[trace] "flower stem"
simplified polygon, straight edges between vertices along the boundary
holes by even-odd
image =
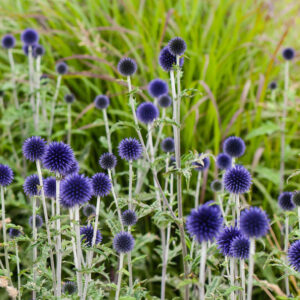
[[[253,278],[254,264],[255,246],[255,240],[254,238],[250,238],[250,253],[248,271],[248,279],[247,296],[247,300],[252,300],[252,296]]]
[[[20,267],[20,263],[18,251],[18,246],[17,242],[15,242],[15,246],[16,258],[17,271],[18,287],[18,299],[21,300],[21,280]]]
[[[161,123],[159,129],[155,144],[154,149],[154,153],[156,154],[160,141],[162,134],[163,129],[164,127],[164,123]],[[162,119],[164,120],[166,116],[166,110],[164,107],[162,110]]]
[[[71,144],[71,132],[72,128],[71,113],[71,104],[67,104],[67,111],[68,127],[67,138],[67,142],[70,146]]]
[[[19,109],[19,102],[17,93],[16,82],[16,76],[14,60],[13,56],[12,49],[8,49],[8,55],[11,69],[12,77],[13,92],[13,96],[15,104],[16,109]]]
[[[132,160],[130,160],[129,163],[129,196],[128,207],[131,211],[132,207],[132,189],[133,173],[132,164]],[[128,264],[129,282],[129,286],[131,292],[133,287],[133,282],[132,265],[131,256],[131,252],[128,252],[127,256],[128,258]],[[131,228],[129,225],[128,227],[128,232],[132,231],[131,230]]]
[[[235,285],[235,262],[233,257],[231,257],[229,258],[230,266],[230,285],[233,286]],[[235,293],[233,290],[230,295],[231,300],[235,300]]]
[[[39,121],[40,103],[41,101],[40,96],[40,78],[41,60],[41,56],[38,56],[36,60],[36,68],[35,79],[36,97],[36,111],[35,124],[37,129],[39,129]]]
[[[199,296],[199,300],[204,300],[205,298],[205,267],[206,263],[207,247],[207,243],[205,240],[201,245],[201,259],[200,263],[199,280],[199,285],[200,291]]]
[[[124,255],[123,253],[120,253],[119,262],[118,278],[117,283],[117,288],[115,296],[115,300],[118,300],[119,298],[121,286],[122,274],[123,265]]]
[[[29,71],[29,79],[30,97],[30,102],[32,106],[32,109],[34,116],[35,129],[37,130],[36,125],[36,109],[34,95],[34,72],[33,59],[32,46],[28,46],[28,53]]]
[[[106,133],[108,146],[108,150],[111,154],[112,152],[112,148],[111,137],[110,133],[108,120],[107,116],[107,112],[106,109],[101,110],[103,111],[103,118],[105,126]]]
[[[300,229],[300,207],[298,207],[298,219],[299,231]]]
[[[286,214],[285,219],[285,238],[284,249],[284,253],[286,253],[288,252],[289,234],[289,216],[290,215]],[[289,283],[289,277],[287,276],[285,278],[285,280],[286,294],[288,295],[290,294]],[[288,259],[286,255],[286,262],[288,265]],[[287,272],[286,271],[286,276],[287,274]]]
[[[36,218],[36,198],[34,195],[33,199],[32,212],[32,228],[33,238],[33,242],[35,245],[37,241],[37,237]],[[34,245],[33,250],[33,281],[35,285],[37,281],[36,265],[37,255],[37,247],[38,246]],[[36,292],[34,289],[32,293],[33,299],[36,299]]]
[[[237,224],[237,226],[239,226],[240,220],[240,207],[239,194],[235,194],[236,208]]]
[[[245,263],[243,259],[241,259],[240,262],[240,269],[242,290],[241,293],[242,291],[242,300],[246,300],[246,296],[245,287],[246,286],[245,281]]]

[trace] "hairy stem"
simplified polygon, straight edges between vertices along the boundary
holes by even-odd
[[[233,257],[231,257],[229,258],[230,266],[230,285],[233,286],[235,285],[235,261]],[[235,293],[233,290],[230,295],[230,299],[233,300],[235,300]]]
[[[40,103],[41,99],[40,98],[40,74],[41,60],[41,56],[38,56],[36,60],[36,68],[35,79],[36,97],[36,110],[35,123],[36,129],[39,129],[39,121]]]
[[[118,300],[119,298],[121,286],[122,276],[123,263],[124,259],[124,254],[122,253],[120,253],[119,262],[118,278],[117,283],[117,288],[115,296],[115,300]]]
[[[71,144],[71,133],[72,127],[71,112],[71,104],[67,104],[67,113],[68,125],[67,138],[67,142],[70,146]]]
[[[242,291],[242,300],[246,300],[246,296],[245,285],[246,287],[245,280],[245,263],[243,259],[241,259],[240,262],[240,269],[242,290],[241,293]]]
[[[33,241],[35,245],[37,241],[37,237],[36,218],[36,198],[34,195],[33,199],[32,212],[32,227]],[[36,284],[37,276],[36,268],[37,252],[37,247],[38,246],[34,245],[33,250],[33,280],[34,284]],[[36,292],[34,289],[32,293],[33,299],[36,299]]]
[[[16,258],[17,272],[18,288],[18,299],[21,300],[21,280],[20,267],[20,263],[18,251],[18,246],[17,242],[15,242],[15,246]]]
[[[206,263],[207,247],[207,243],[205,240],[201,245],[201,257],[199,275],[199,286],[200,290],[199,295],[199,300],[201,300],[205,299],[205,267]]]
[[[133,173],[132,164],[132,160],[130,160],[129,163],[129,196],[128,207],[131,211],[132,207],[132,191]],[[127,256],[128,258],[128,264],[129,282],[129,286],[131,292],[133,287],[133,282],[132,265],[131,256],[131,252],[128,252]],[[128,227],[128,232],[132,231],[131,230],[131,228],[129,225]]]
[[[250,239],[250,253],[248,271],[248,279],[247,296],[247,300],[252,300],[252,296],[253,278],[254,264],[255,246],[255,239],[251,238]]]
[[[286,253],[288,252],[289,234],[289,216],[290,215],[286,214],[285,219],[285,236],[284,249],[284,253]],[[287,276],[285,278],[285,280],[286,294],[288,295],[290,294],[289,283],[289,277]],[[287,264],[288,264],[288,259],[286,255],[285,259]],[[287,272],[286,271],[286,276],[287,274]]]

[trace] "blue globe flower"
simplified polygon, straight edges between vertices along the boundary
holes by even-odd
[[[39,36],[36,30],[29,28],[27,28],[22,32],[21,37],[22,42],[26,45],[32,45],[37,43],[39,39]]]
[[[194,162],[191,164],[195,167],[193,169],[197,171],[203,171],[207,169],[209,167],[210,163],[209,157],[204,157],[202,161],[203,162]],[[200,157],[202,154],[199,155],[199,156]]]
[[[46,149],[46,141],[42,138],[38,136],[33,136],[29,138],[24,141],[22,149],[23,150],[23,154],[27,160],[34,161],[42,159]]]
[[[295,50],[293,48],[289,47],[284,49],[283,48],[282,55],[285,60],[292,60],[295,56]]]
[[[23,187],[25,194],[32,197],[33,196],[35,196],[40,195],[40,191],[38,189],[39,184],[40,186],[39,177],[35,174],[28,176],[25,180]]]
[[[6,165],[0,164],[0,186],[6,186],[10,185],[13,180],[14,176],[12,169]]]
[[[100,166],[104,169],[110,169],[108,170],[115,168],[115,167],[117,163],[117,159],[115,155],[111,153],[105,153],[101,155],[99,161]]]
[[[151,81],[148,86],[148,91],[152,98],[157,98],[168,93],[168,83],[163,80],[158,78]]]
[[[141,122],[147,124],[151,123],[156,119],[159,117],[159,111],[157,107],[151,102],[145,102],[143,103],[142,103],[138,106],[136,111],[137,117]]]
[[[77,287],[76,283],[69,281],[65,281],[67,282],[64,282],[62,287],[62,291],[64,294],[68,294],[71,295],[76,293],[77,291]]]
[[[300,240],[295,241],[297,242],[292,243],[290,247],[289,246],[288,255],[288,259],[291,266],[298,272],[300,272]]]
[[[164,47],[161,51],[159,57],[159,62],[160,66],[164,69],[163,70],[170,72],[173,68],[175,64],[176,66],[176,56],[175,56],[170,52],[169,47]],[[183,58],[180,58],[179,63],[180,67],[184,66],[183,65]]]
[[[141,157],[143,151],[142,146],[138,140],[134,138],[124,138],[120,143],[118,147],[120,157],[128,161],[132,160],[136,160]]]
[[[223,151],[227,154],[232,157],[239,157],[243,155],[246,149],[244,141],[239,137],[232,136],[232,137],[227,138],[224,142],[223,147]]]
[[[250,174],[248,170],[242,166],[241,165],[237,165],[234,167],[226,170],[226,172],[224,176],[224,185],[226,190],[231,193],[236,194],[242,194],[247,192],[250,188],[252,183],[252,179]]]
[[[67,94],[64,96],[64,100],[67,104],[71,104],[75,102],[75,98],[74,94]]]
[[[36,228],[38,228],[42,227],[43,223],[43,219],[40,215],[36,215],[35,224],[36,222],[35,226],[36,224]],[[30,216],[29,220],[29,224],[32,229],[33,226],[33,216]]]
[[[106,174],[102,173],[96,173],[92,178],[92,183],[94,195],[97,196],[103,197],[108,195],[109,194],[112,187],[111,181],[109,177]]]
[[[10,228],[9,231],[9,237],[12,239],[16,238],[22,235],[21,231],[15,228]]]
[[[164,139],[161,143],[161,147],[163,151],[168,153],[169,152],[174,152],[175,150],[175,146],[174,139],[170,137],[168,137]]]
[[[233,239],[231,243],[230,250],[230,256],[231,256],[242,259],[246,259],[249,257],[250,245],[250,240],[247,238],[241,235]]]
[[[167,108],[167,107],[171,106],[172,102],[172,98],[169,95],[165,94],[166,95],[161,95],[158,99],[158,105],[163,108]]]
[[[6,49],[9,49],[14,48],[15,44],[16,41],[14,36],[10,34],[8,34],[4,36],[3,37],[1,41],[2,47]]]
[[[109,98],[105,95],[99,95],[97,96],[96,96],[94,100],[94,104],[97,109],[101,110],[105,109],[109,106],[110,102]]]
[[[232,157],[225,153],[221,153],[217,156],[216,160],[216,164],[219,169],[224,170],[228,169],[232,167]]]
[[[129,58],[125,58],[127,57],[123,58],[119,61],[117,68],[120,74],[127,77],[127,76],[131,76],[136,72],[137,68],[136,62],[133,59]]]
[[[80,228],[80,235],[82,236],[82,240],[85,244],[88,247],[92,247],[93,234],[93,230],[94,230],[92,225],[88,225]],[[100,232],[98,229],[96,233],[96,237],[95,244],[101,243],[100,242],[102,241],[102,237]]]
[[[185,41],[181,38],[180,37],[176,37],[172,39],[171,39],[168,44],[168,48],[171,54],[175,56],[177,55],[179,56],[183,55],[186,49],[186,45]]]
[[[117,234],[116,234],[113,240],[113,246],[116,252],[117,251],[119,253],[127,253],[132,251],[134,247],[134,239],[130,233],[128,232],[124,232],[120,232]]]
[[[52,177],[49,177],[45,179],[43,183],[44,187],[44,192],[46,197],[53,198],[57,197],[56,196],[56,178]]]
[[[125,226],[132,226],[136,224],[137,222],[137,217],[136,213],[132,210],[125,210],[122,214],[122,221]]]
[[[290,192],[284,192],[280,194],[278,198],[278,204],[281,209],[285,211],[290,211],[294,210],[296,206],[292,200],[292,198],[293,194]]]
[[[79,164],[75,158],[68,169],[67,169],[63,172],[62,173],[63,176],[67,176],[72,174],[76,174],[78,173],[80,169]]]
[[[217,239],[217,243],[218,247],[224,256],[231,256],[231,251],[230,253],[231,245],[232,241],[237,237],[239,237],[242,235],[240,231],[237,227],[231,227],[225,227],[218,237]]]
[[[61,75],[65,75],[68,71],[68,65],[64,62],[60,62],[56,64],[55,68],[57,73]]]
[[[38,44],[33,48],[33,57],[36,58],[39,56],[43,56],[45,54],[45,50],[43,46]]]

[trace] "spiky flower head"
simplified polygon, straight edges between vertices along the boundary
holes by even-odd
[[[231,243],[230,252],[230,256],[232,256],[241,259],[246,259],[249,257],[250,245],[250,240],[242,235],[233,239]]]
[[[223,255],[227,256],[231,256],[231,254],[230,250],[232,241],[237,237],[239,237],[242,235],[240,231],[237,227],[231,227],[225,227],[221,233],[219,235],[217,239],[217,243],[218,247],[223,254]]]
[[[163,70],[170,72],[173,68],[175,64],[176,66],[176,56],[173,55],[170,51],[168,47],[164,47],[161,51],[159,57],[159,62],[160,66],[164,69]],[[180,67],[184,66],[183,65],[183,58],[180,58],[179,63]]]
[[[109,170],[115,168],[115,167],[117,163],[117,159],[115,155],[111,153],[108,152],[101,155],[99,161],[100,166],[104,169],[108,169]]]
[[[94,100],[94,104],[97,109],[101,110],[105,109],[109,106],[110,102],[109,98],[105,95],[99,95],[97,96],[96,96]]]
[[[16,238],[22,235],[21,231],[18,229],[14,228],[10,228],[9,231],[9,237],[12,239]]]
[[[292,200],[293,201],[295,205],[299,207],[300,205],[300,191],[296,191],[293,193]]]
[[[67,282],[64,282],[62,287],[62,291],[64,294],[68,294],[71,295],[76,293],[77,291],[77,287],[76,283],[69,281],[65,281]]]
[[[39,56],[43,56],[45,54],[45,50],[43,46],[39,44],[37,44],[33,49],[33,57],[37,58]]]
[[[223,187],[223,185],[222,181],[218,180],[214,180],[213,182],[212,180],[211,187],[212,191],[214,192],[218,192],[222,191]]]
[[[29,176],[25,179],[25,181],[23,187],[25,194],[32,197],[32,196],[36,196],[40,194],[38,187],[40,184],[38,175],[34,174]]]
[[[120,157],[123,159],[128,160],[126,161],[137,160],[141,156],[143,151],[142,146],[138,140],[134,138],[124,138],[120,143],[118,147]]]
[[[44,183],[44,190],[45,196],[51,198],[55,198],[56,196],[56,178],[52,177],[49,177],[45,179],[43,185]]]
[[[275,81],[271,81],[273,82],[270,82],[268,86],[270,90],[275,90],[277,87],[277,82]]]
[[[192,162],[192,164],[194,167],[193,169],[197,171],[203,171],[207,169],[209,167],[210,163],[209,157],[202,157],[201,161],[198,161]],[[200,159],[203,154],[200,154],[199,157]]]
[[[0,186],[6,186],[10,185],[13,180],[14,176],[12,169],[8,166],[6,165],[0,164]]]
[[[32,136],[24,141],[22,149],[23,150],[23,154],[27,160],[34,161],[42,159],[46,149],[46,141],[42,138],[38,136]]]
[[[157,107],[151,102],[143,102],[138,106],[136,111],[137,117],[141,122],[147,124],[151,123],[156,119],[157,119],[159,115],[159,111]]]
[[[94,216],[96,214],[96,210],[95,206],[91,204],[87,204],[87,205],[83,207],[83,214],[87,217]]]
[[[42,227],[43,223],[43,219],[40,215],[36,215],[35,222],[36,228],[38,228]],[[33,216],[30,216],[29,220],[29,224],[32,229],[33,227]]]
[[[231,136],[224,141],[223,147],[223,151],[227,154],[232,157],[239,157],[243,155],[245,151],[245,144],[243,140],[239,137],[233,136]]]
[[[186,45],[185,41],[181,38],[180,37],[176,37],[172,39],[171,39],[168,44],[168,48],[171,54],[175,56],[177,55],[179,56],[183,55],[186,49]]]
[[[158,78],[156,79],[151,80],[148,86],[148,91],[152,98],[157,98],[168,93],[168,83],[163,80]]]
[[[61,174],[68,171],[71,167],[75,159],[73,152],[70,146],[69,145],[62,142],[51,142],[46,148],[44,155],[42,159],[42,160],[44,167],[52,172],[57,172]]]
[[[158,105],[163,108],[167,108],[167,107],[171,106],[172,102],[172,98],[167,94],[163,95],[161,95],[158,99]]]
[[[234,167],[226,170],[224,177],[224,183],[225,189],[229,192],[233,194],[242,194],[248,192],[250,188],[252,183],[252,179],[250,174],[248,170],[244,167],[240,165],[237,165]]]
[[[6,49],[9,49],[14,48],[16,41],[14,36],[10,34],[8,34],[4,36],[3,37],[1,41],[2,47]]]
[[[134,247],[134,239],[132,235],[128,232],[126,232],[122,231],[115,235],[114,239],[113,240],[113,246],[116,252],[117,251],[119,253],[127,253],[132,251]]]
[[[289,246],[288,255],[288,259],[291,266],[298,272],[300,272],[300,240],[298,240],[291,244],[290,248]]]
[[[31,28],[27,28],[22,32],[21,37],[22,42],[26,45],[33,45],[37,43],[38,43],[39,37],[37,31]]]
[[[131,76],[135,73],[137,69],[137,65],[135,61],[133,59],[125,57],[126,58],[122,58],[119,62],[117,68],[120,74],[127,77],[127,76]]]
[[[290,192],[283,192],[279,195],[278,200],[278,204],[281,209],[285,211],[290,211],[294,210],[296,206],[292,200],[292,198],[293,194]]]
[[[137,222],[137,217],[136,213],[132,210],[125,210],[122,214],[122,219],[123,225],[128,226],[132,226],[136,224]]]
[[[258,207],[251,207],[248,209],[246,209],[241,212],[240,221],[240,229],[243,235],[250,238],[258,238],[266,235],[269,229],[269,221],[267,215],[263,210]]]
[[[80,234],[82,237],[82,242],[84,242],[87,247],[92,247],[93,233],[94,230],[92,225],[88,225],[80,228]],[[95,244],[101,243],[100,242],[102,241],[102,237],[100,231],[98,230],[96,231],[96,235]]]
[[[164,139],[161,143],[161,147],[163,151],[168,153],[169,152],[174,152],[175,150],[175,146],[174,139],[170,137],[168,137]]]
[[[187,230],[191,237],[195,237],[196,241],[200,243],[204,241],[211,241],[218,236],[222,228],[223,219],[221,213],[220,208],[216,205],[207,204],[204,204],[195,209],[192,210],[186,221],[186,226]]]
[[[289,47],[288,47],[284,49],[283,48],[282,55],[285,60],[292,60],[295,56],[295,50],[293,48]]]
[[[232,167],[232,157],[225,153],[220,153],[216,158],[216,164],[219,169],[224,170],[225,170]]]
[[[94,195],[97,196],[103,197],[108,195],[110,193],[112,186],[110,178],[105,174],[103,173],[96,173],[92,178],[92,183]]]
[[[62,179],[60,187],[61,189],[61,199],[60,201],[61,205],[67,208],[71,208],[77,205],[81,205],[89,201],[92,196],[93,190],[92,184],[90,179],[81,174],[74,174],[67,176],[63,181]]]
[[[64,100],[67,104],[71,104],[75,102],[75,98],[74,94],[70,93],[72,94],[67,94],[64,96]]]
[[[61,75],[65,75],[68,71],[68,65],[64,62],[58,62],[55,67],[57,73]]]
[[[62,173],[63,176],[67,176],[72,174],[76,174],[78,173],[80,169],[78,161],[75,158],[68,169],[67,169],[63,172]]]

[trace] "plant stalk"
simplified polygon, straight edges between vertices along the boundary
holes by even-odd
[[[247,300],[252,300],[252,296],[253,280],[254,264],[255,246],[255,240],[254,238],[250,238],[250,253],[248,271],[248,279],[247,296]]]

